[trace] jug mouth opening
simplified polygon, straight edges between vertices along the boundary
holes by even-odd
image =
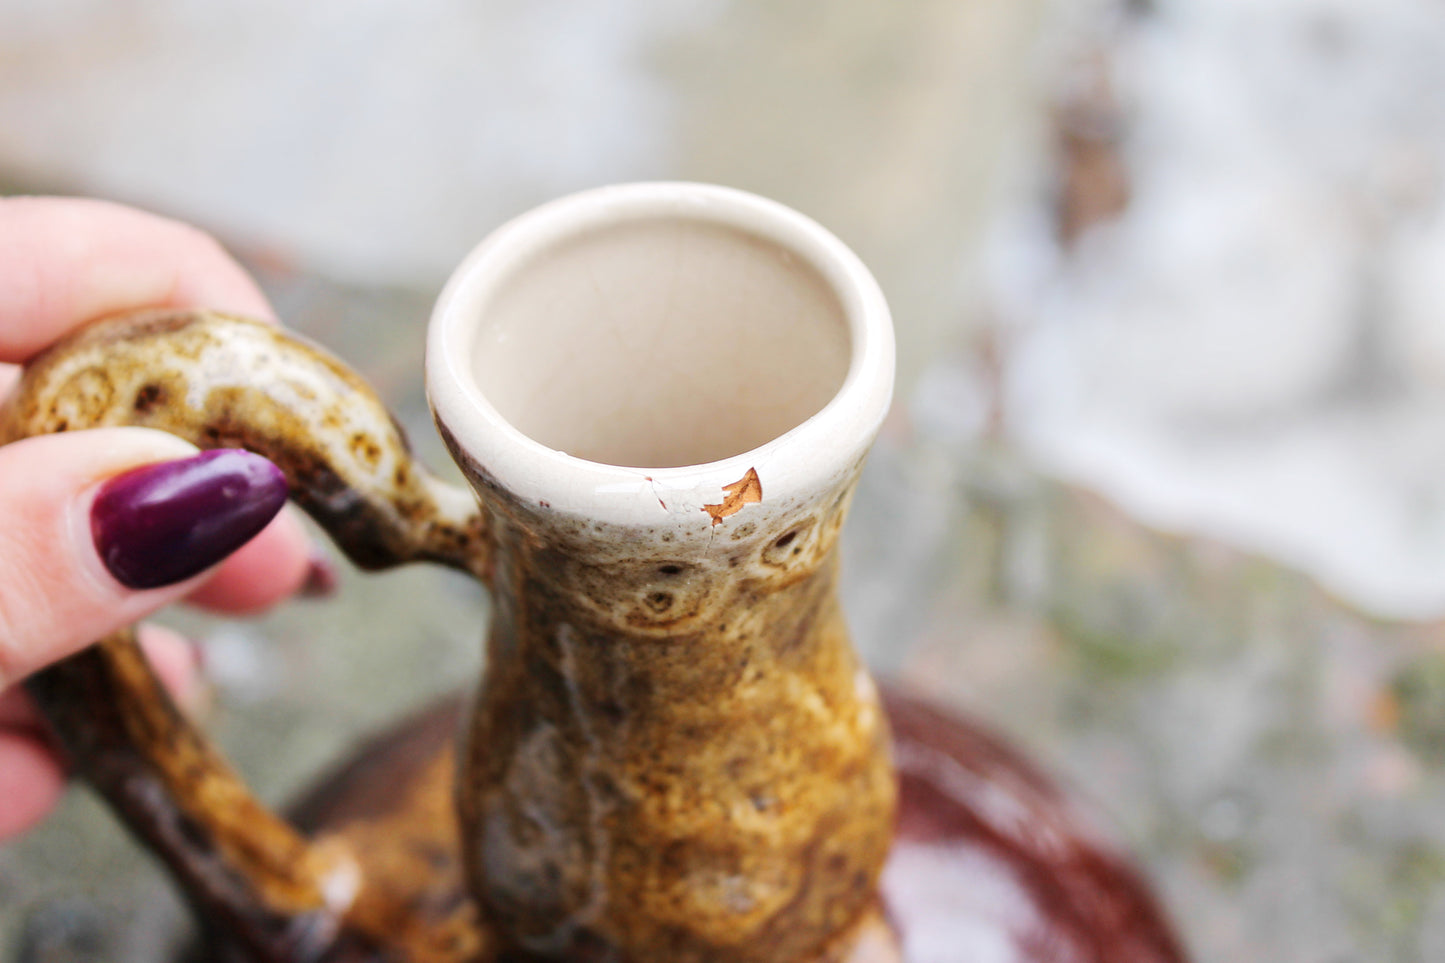
[[[436,416],[467,455],[508,487],[549,472],[618,473],[662,477],[727,475],[743,461],[767,461],[784,443],[802,443],[823,463],[851,460],[844,450],[866,450],[887,407],[892,385],[893,345],[888,311],[875,282],[851,251],[820,226],[788,208],[741,191],[699,184],[657,183],[613,186],[566,197],[525,214],[494,232],[457,268],[437,304],[428,343],[428,389]]]

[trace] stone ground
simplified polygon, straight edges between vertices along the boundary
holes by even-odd
[[[1169,0],[1048,6],[1000,0],[841,5],[821,22],[796,3],[698,2],[658,25],[635,3],[588,44],[503,0],[486,6],[534,41],[548,73],[467,61],[465,44],[434,51],[448,84],[528,75],[536,130],[486,118],[501,144],[477,173],[436,116],[414,114],[426,74],[408,75],[395,104],[348,114],[334,88],[286,85],[288,110],[222,85],[238,134],[207,129],[211,100],[172,101],[176,70],[209,91],[219,70],[299,70],[288,58],[335,35],[356,46],[390,31],[379,8],[336,23],[313,11],[282,48],[228,27],[226,47],[161,58],[155,48],[224,7],[155,0],[128,33],[82,18],[84,4],[52,4],[0,37],[0,188],[90,191],[179,212],[217,230],[249,256],[284,318],[355,364],[389,400],[432,465],[444,465],[420,392],[422,331],[437,282],[478,224],[596,179],[681,175],[751,187],[799,206],[841,232],[879,273],[898,319],[903,365],[899,400],[868,467],[844,541],[846,598],[858,643],[877,670],[992,722],[1075,788],[1147,868],[1197,960],[1303,963],[1445,960],[1445,625],[1440,622],[1437,453],[1441,406],[1433,247],[1444,234],[1445,125],[1437,115],[1445,20],[1424,2]],[[167,616],[205,642],[216,695],[206,723],[266,799],[282,801],[357,738],[475,674],[486,601],[468,582],[425,570],[370,577],[347,571],[338,602],[295,604],[245,625]],[[155,961],[180,914],[155,870],[80,791],[42,830],[0,849],[0,962]],[[331,143],[273,158],[249,147],[312,134],[362,142],[389,118],[421,139],[335,167]],[[579,56],[617,103],[578,99],[554,73]],[[374,92],[384,80],[327,47],[321,60],[336,84]],[[418,26],[398,40],[418,59],[429,36]],[[181,152],[173,138],[200,130],[209,137]],[[405,164],[433,163],[409,190]],[[124,41],[146,53],[129,61],[111,48]]]

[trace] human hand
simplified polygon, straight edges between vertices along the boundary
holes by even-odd
[[[206,453],[162,432],[138,428],[106,428],[29,438],[0,448],[0,842],[35,824],[51,809],[64,788],[65,772],[19,683],[25,676],[182,597],[217,612],[257,612],[298,591],[311,571],[309,541],[297,518],[283,507],[285,482],[271,463],[248,453]],[[22,363],[76,327],[104,316],[139,307],[206,307],[270,320],[273,312],[252,280],[208,235],[182,224],[112,204],[78,199],[0,198],[0,399],[12,388]],[[196,661],[188,644],[173,633],[147,625],[140,635],[154,666],[182,703],[197,690]]]

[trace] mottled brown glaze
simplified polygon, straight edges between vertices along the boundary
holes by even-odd
[[[1006,959],[1015,963],[1182,963],[1187,957],[1145,882],[1121,852],[1092,826],[1074,801],[1016,750],[972,719],[944,712],[885,685],[881,691],[890,722],[899,780],[897,834],[881,879],[882,918],[872,916],[868,933],[854,943],[846,963],[970,963]],[[400,829],[388,844],[431,856],[425,900],[438,907],[459,901],[464,885],[455,821],[444,810],[453,787],[434,776],[449,763],[463,701],[453,698],[363,746],[347,764],[325,779],[293,811],[298,824],[313,834],[369,832],[382,825]],[[365,847],[357,850],[367,875],[380,874],[389,857]],[[358,948],[336,957],[334,963],[377,963],[376,952]]]
[[[237,942],[257,959],[314,960],[334,942],[359,880],[359,869],[350,850],[334,841],[310,843],[256,801],[213,749],[176,710],[138,648],[132,631],[127,629],[31,678],[26,687],[60,739],[74,768],[108,802],[130,829],[167,865],[207,928]]]
[[[417,560],[435,561],[485,578],[487,559],[484,517],[470,492],[440,483],[414,460],[395,422],[361,379],[331,356],[272,325],[206,311],[145,311],[94,323],[33,359],[0,413],[0,444],[42,433],[132,424],[164,430],[204,448],[243,447],[267,456],[285,472],[293,499],[312,515],[356,564],[375,569]],[[257,960],[319,960],[341,939],[406,943],[391,930],[382,891],[363,885],[351,847],[337,839],[308,841],[258,803],[207,742],[173,706],[125,632],[35,675],[27,683],[79,774],[93,785],[126,823],[172,870],[204,925]]]
[[[286,473],[293,499],[317,520],[355,564],[374,570],[413,561],[433,561],[482,575],[486,559],[483,519],[471,494],[440,482],[411,457],[406,440],[384,406],[360,377],[325,351],[271,324],[212,312],[157,310],[133,313],[89,325],[50,348],[27,364],[21,385],[0,410],[0,445],[31,435],[106,426],[143,426],[172,433],[202,448],[240,447],[265,455]]]
[[[611,959],[668,963],[807,960],[835,957],[870,903],[889,844],[895,800],[885,721],[872,681],[852,651],[835,594],[837,537],[854,479],[851,474],[810,502],[759,511],[746,503],[715,525],[707,512],[696,512],[692,525],[715,535],[684,547],[669,518],[656,527],[608,527],[500,493],[460,451],[456,457],[483,491],[493,529],[495,608],[484,678],[466,732],[459,791],[464,863],[485,917],[516,948],[546,959]]]
[[[454,747],[455,706],[443,707],[374,746],[298,810],[299,830],[265,810],[168,699],[127,632],[109,638],[27,682],[79,771],[172,871],[206,929],[205,960],[462,963],[552,960],[690,963],[884,963],[964,960],[988,947],[1011,946],[1020,960],[1168,963],[1182,958],[1156,908],[1126,865],[1086,834],[1050,786],[993,740],[903,699],[884,703],[850,646],[835,594],[837,540],[858,466],[842,466],[833,484],[796,501],[771,496],[768,473],[751,470],[702,509],[668,508],[657,526],[608,526],[509,494],[442,431],[482,499],[438,482],[413,461],[394,423],[359,378],[326,354],[266,324],[202,312],[148,312],[96,324],[35,359],[0,416],[0,443],[48,432],[129,423],[164,429],[204,447],[241,446],[266,455],[286,472],[294,497],[357,563],[374,568],[421,560],[452,565],[494,587],[488,670]],[[901,784],[891,764],[888,713],[894,715]],[[999,911],[989,900],[1003,886],[1013,902]]]

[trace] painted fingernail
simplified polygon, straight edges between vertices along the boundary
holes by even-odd
[[[182,460],[145,466],[112,478],[102,486],[91,512],[92,535],[103,562],[117,581],[133,589],[155,588],[180,582],[216,564],[260,532],[285,504],[288,489],[283,473],[267,459],[243,450],[217,449]]]
[[[335,594],[339,587],[339,574],[336,566],[324,549],[319,546],[312,545],[306,576],[299,591],[300,595],[305,598],[326,598]]]

